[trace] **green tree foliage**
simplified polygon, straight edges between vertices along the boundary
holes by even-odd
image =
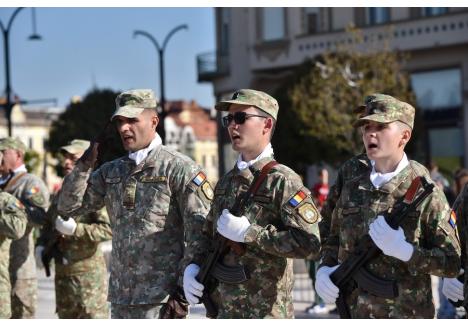
[[[41,170],[40,172],[41,159],[39,153],[31,149],[30,149],[25,152],[24,157],[24,162],[27,169],[30,173],[33,173],[37,175],[40,175]]]
[[[100,90],[94,89],[84,97],[83,101],[70,103],[66,109],[52,124],[49,136],[48,149],[55,157],[60,158],[59,153],[60,147],[67,144],[74,139],[81,139],[90,140],[94,139],[103,131],[111,117],[115,109],[115,98],[119,94],[109,89]],[[113,126],[109,125],[107,129],[106,138],[105,153],[103,157],[103,161],[109,161],[125,154],[119,135]],[[57,171],[61,176],[61,169],[57,166]]]
[[[306,165],[322,162],[337,166],[347,159],[363,150],[360,132],[352,127],[352,123],[356,120],[357,114],[356,109],[363,103],[365,96],[374,93],[385,93],[415,105],[415,97],[411,91],[408,75],[401,69],[408,55],[389,50],[388,46],[378,49],[372,48],[372,39],[365,42],[360,31],[352,30],[349,37],[353,39],[352,44],[339,45],[336,52],[324,54],[320,57],[304,62],[275,94],[280,104],[280,117],[273,141],[279,160],[303,172]]]

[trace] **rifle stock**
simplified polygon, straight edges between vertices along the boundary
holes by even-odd
[[[239,256],[245,255],[246,247],[245,243],[238,243],[225,238],[219,234],[216,234],[215,239],[215,243],[203,265],[201,266],[200,271],[196,277],[197,281],[204,285],[205,288],[201,300],[205,307],[207,312],[206,315],[209,318],[216,318],[218,314],[218,308],[210,296],[210,294],[217,285],[217,281],[213,276],[213,272],[222,257],[230,250],[231,250]],[[237,197],[233,207],[229,210],[233,215],[237,216],[241,215],[242,210],[252,198],[271,169],[278,164],[276,161],[271,161],[263,167],[261,172],[253,181],[247,192],[242,195]],[[240,283],[248,278],[248,273],[241,264],[237,267],[242,268],[242,273],[236,273],[238,277],[231,277],[233,281],[232,283]],[[227,270],[226,266],[219,266],[217,270]],[[225,275],[228,280],[230,275]]]

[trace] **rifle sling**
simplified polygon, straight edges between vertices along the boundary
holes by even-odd
[[[260,174],[254,180],[253,184],[249,188],[247,192],[237,198],[233,206],[230,211],[232,214],[236,215],[240,214],[241,205],[245,206],[247,202],[250,198],[254,196],[272,168],[279,163],[274,160],[272,160],[263,167]]]
[[[10,179],[5,186],[5,188],[3,189],[5,192],[9,192],[14,185],[24,176],[28,173],[26,172],[22,172],[16,175],[15,175],[11,178]]]

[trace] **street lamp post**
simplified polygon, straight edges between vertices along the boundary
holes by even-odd
[[[11,99],[10,69],[10,62],[9,39],[9,33],[13,22],[17,15],[24,7],[16,8],[9,20],[5,28],[0,20],[0,27],[2,31],[3,35],[4,43],[4,50],[5,72],[5,93],[6,101],[4,105],[5,111],[8,127],[8,134],[11,138],[12,134],[12,128],[11,113],[13,106]],[[29,40],[40,40],[41,38],[35,31],[35,15],[34,8],[32,8],[33,12],[34,33],[30,36]]]
[[[161,47],[157,41],[152,35],[145,31],[139,30],[135,30],[133,34],[134,38],[139,35],[147,37],[153,44],[156,48],[159,55],[159,61],[160,83],[160,107],[161,109],[159,113],[160,122],[157,128],[158,133],[162,139],[163,143],[165,143],[165,134],[164,121],[166,116],[165,105],[165,96],[164,73],[164,52],[168,42],[171,37],[178,31],[184,29],[188,29],[188,25],[184,24],[175,27],[169,32],[165,38]]]

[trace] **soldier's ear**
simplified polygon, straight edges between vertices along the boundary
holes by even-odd
[[[404,129],[402,133],[402,137],[400,141],[400,146],[405,146],[409,141],[411,137],[411,130],[409,129]]]

